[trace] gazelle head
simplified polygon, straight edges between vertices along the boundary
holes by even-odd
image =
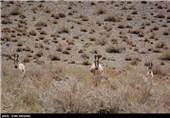
[[[152,68],[153,65],[152,62],[149,62],[149,65],[147,75],[151,75],[152,79],[154,76]]]
[[[18,61],[19,56],[17,52],[15,55],[14,53],[14,64],[15,68],[18,68],[18,64],[19,60]]]
[[[102,56],[96,55],[95,56],[95,61],[94,62],[96,71],[99,67],[99,58]]]

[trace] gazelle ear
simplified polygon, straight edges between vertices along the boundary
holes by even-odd
[[[93,56],[95,57],[96,60],[97,55]]]
[[[99,56],[98,54],[98,58],[101,58],[102,57],[101,53]]]
[[[18,60],[19,56],[17,52],[16,57],[17,63],[19,59]]]
[[[152,62],[149,62],[149,67],[152,67]]]

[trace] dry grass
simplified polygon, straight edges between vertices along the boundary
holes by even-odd
[[[82,63],[82,65],[87,65],[85,66],[90,65],[92,64],[86,59],[84,59]]]
[[[63,49],[63,47],[61,43],[58,43],[56,46],[56,51],[57,51],[61,52]]]
[[[69,55],[71,53],[67,50],[63,50],[62,53],[65,54]]]
[[[42,57],[43,55],[43,50],[38,50],[40,51],[37,51],[35,55],[38,57]]]
[[[50,54],[49,53],[48,58],[51,58],[49,59],[53,61],[56,60],[60,60],[59,56],[58,55]]]
[[[113,44],[115,45],[110,45],[110,46],[106,48],[106,52],[111,53],[121,53],[124,49],[125,51],[125,47],[121,45],[117,44]]]
[[[47,23],[44,21],[38,21],[35,25],[35,27],[47,27]]]
[[[19,15],[21,12],[19,8],[20,7],[15,7],[15,9],[14,7],[10,13],[10,15]]]
[[[12,19],[8,17],[7,17],[0,22],[3,24],[12,24]]]
[[[22,47],[23,46],[23,42],[19,40],[17,42],[17,46]]]
[[[157,42],[155,47],[158,48],[164,48],[166,46],[165,42],[161,41],[162,42]]]
[[[99,38],[101,39],[97,39],[96,42],[97,45],[104,46],[107,44],[107,39],[105,38]]]
[[[154,17],[159,18],[165,18],[165,17],[162,13],[158,13],[154,15]]]
[[[38,35],[37,34],[35,30],[31,30],[29,33],[30,35],[34,36]]]
[[[170,50],[168,50],[162,54],[160,58],[162,60],[168,60],[166,61],[170,60]]]
[[[97,8],[96,14],[99,15],[101,15],[106,14],[106,10],[104,8],[100,7],[101,8]]]
[[[104,21],[111,22],[118,22],[122,21],[122,17],[116,14],[111,14],[107,15],[105,19],[104,20]]]
[[[129,67],[126,72],[128,76],[125,76],[122,74],[115,77],[108,77],[108,80],[103,79],[99,82],[98,86],[94,87],[93,78],[89,76],[91,74],[86,70],[86,74],[77,76],[76,78],[70,76],[72,75],[68,73],[73,73],[77,71],[81,72],[81,69],[77,67],[73,70],[73,68],[71,72],[67,72],[66,66],[63,68],[63,66],[55,66],[53,62],[53,64],[46,64],[38,66],[33,65],[35,71],[28,69],[29,73],[27,73],[27,77],[23,80],[19,77],[18,71],[13,68],[7,71],[9,64],[5,65],[3,63],[2,67],[4,68],[2,72],[3,77],[2,84],[3,91],[2,92],[2,113],[7,112],[14,113],[18,112],[25,113],[33,112],[31,113],[104,113],[149,113],[168,112],[168,106],[170,102],[167,96],[170,90],[168,82],[166,85],[162,82],[149,80],[146,82],[144,81],[144,77],[135,68]],[[79,79],[85,75],[87,78],[83,80]],[[65,74],[60,68],[65,69]],[[164,107],[163,111],[160,111],[161,107]],[[39,70],[41,67],[41,71]]]
[[[67,27],[63,27],[59,29],[61,30],[57,32],[60,34],[65,33],[69,33],[69,29]]]
[[[89,59],[90,58],[88,54],[86,53],[84,53],[80,56],[84,59]]]
[[[24,46],[23,49],[23,51],[32,52],[32,51],[31,47],[27,46]]]
[[[67,38],[66,42],[70,45],[74,45],[74,40],[71,38]]]

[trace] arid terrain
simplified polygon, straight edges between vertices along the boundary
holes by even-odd
[[[1,1],[1,89],[1,112],[4,113],[170,113],[170,1],[83,1],[6,1]],[[100,77],[96,77],[90,72],[90,68],[94,61],[94,54],[100,54],[100,63],[104,69],[104,76]],[[15,68],[14,61],[14,54],[19,53],[19,62],[24,64],[26,69],[26,74],[24,78],[19,70]],[[152,62],[154,78],[147,76],[149,62]]]

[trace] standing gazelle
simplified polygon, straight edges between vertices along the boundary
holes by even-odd
[[[95,60],[90,69],[90,73],[91,71],[94,75],[96,80],[96,87],[99,80],[100,81],[99,79],[101,78],[99,77],[102,77],[104,73],[103,68],[101,65],[100,63],[99,65],[99,60],[100,56],[98,55],[96,55],[94,56]]]
[[[152,62],[149,62],[148,73],[147,71],[147,76],[150,75],[151,75],[151,79],[152,78],[154,77],[153,72],[152,66],[153,66]]]
[[[25,71],[26,73],[25,66],[25,65],[21,63],[19,63],[19,59],[18,61],[19,56],[17,52],[15,55],[14,53],[14,65],[16,69],[18,68],[22,73],[24,78],[25,76]]]

